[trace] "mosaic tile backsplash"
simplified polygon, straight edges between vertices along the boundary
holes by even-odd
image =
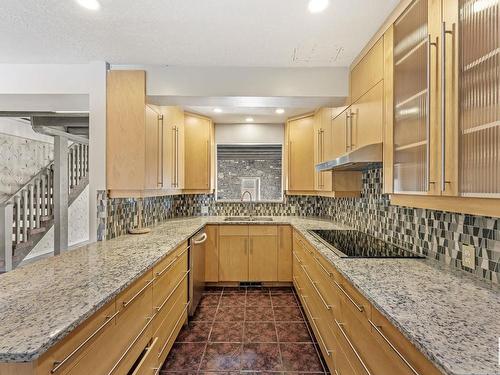
[[[378,168],[363,172],[363,190],[360,198],[337,198],[306,196],[287,196],[283,203],[256,203],[253,208],[251,204],[216,202],[213,195],[186,195],[145,198],[143,202],[143,226],[153,225],[170,218],[201,215],[203,205],[208,207],[208,214],[234,216],[251,214],[266,216],[311,216],[324,217],[366,232],[370,234],[451,266],[474,274],[479,278],[498,284],[500,280],[500,218],[493,218],[389,205],[389,196],[382,194],[382,170]],[[100,222],[101,228],[105,228],[105,233],[99,234],[103,238],[110,239],[124,234],[130,226],[137,226],[137,201],[133,199],[106,199],[104,195],[99,195],[99,207],[107,212],[105,222]],[[474,245],[476,252],[476,269],[473,271],[462,266],[462,247],[465,243]]]

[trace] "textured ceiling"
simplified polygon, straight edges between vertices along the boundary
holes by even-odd
[[[95,60],[103,60],[116,64],[149,64],[218,66],[348,66],[398,2],[397,0],[330,0],[330,6],[324,13],[309,14],[306,0],[100,0],[101,10],[94,12],[80,7],[75,0],[0,0],[0,63],[83,63]]]

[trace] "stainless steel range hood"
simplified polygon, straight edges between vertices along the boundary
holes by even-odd
[[[348,171],[353,171],[362,170],[374,165],[382,162],[383,158],[383,143],[377,143],[364,146],[360,148],[345,154],[333,160],[332,160],[318,164],[315,167],[317,171],[339,170]]]

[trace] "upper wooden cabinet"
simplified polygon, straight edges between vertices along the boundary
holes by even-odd
[[[190,113],[186,113],[184,119],[184,152],[185,156],[184,163],[184,190],[199,191],[212,191],[214,188],[214,127],[212,120],[208,118]]]
[[[287,147],[287,191],[315,191],[315,140],[317,141],[314,131],[315,123],[315,117],[313,114],[297,118],[288,120],[286,129]]]
[[[380,81],[354,103],[350,107],[348,119],[348,150],[352,151],[370,144],[381,143],[383,140],[383,113],[384,109],[383,102],[383,81]]]
[[[106,143],[107,188],[112,196],[139,196],[151,194],[162,188],[162,174],[161,142],[163,129],[161,115],[158,108],[146,105],[145,77],[145,71],[123,71],[119,70],[107,72],[107,130]]]
[[[500,6],[498,2],[446,0],[415,0],[401,15],[394,25],[394,49],[393,64],[394,86],[394,139],[392,143],[394,154],[393,192],[399,195],[392,198],[393,203],[487,215],[500,216],[500,209],[487,198],[500,198],[500,100],[498,94],[500,84],[498,52],[500,48],[500,36],[498,32]],[[413,196],[405,199],[402,194]]]
[[[163,186],[168,189],[183,189],[184,187],[184,127],[184,112],[181,108],[172,106],[166,107],[164,106],[160,108],[163,118]]]
[[[350,78],[350,96],[351,102],[355,102],[375,85],[383,79],[384,73],[384,47],[383,38],[380,38],[361,60],[351,69]]]
[[[330,160],[332,157],[332,108],[322,108],[316,112],[314,118],[314,165]],[[332,191],[332,171],[320,172],[315,172],[314,187],[315,191]]]

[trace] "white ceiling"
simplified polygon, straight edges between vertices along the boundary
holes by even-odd
[[[322,66],[348,66],[396,5],[399,0],[331,0],[327,10],[318,14],[310,14],[307,9],[307,0],[102,0],[100,11],[89,11],[79,6],[75,0],[1,0],[0,11],[0,63],[83,63],[95,60],[102,60],[117,64],[161,64],[187,66],[257,66],[265,67]]]

